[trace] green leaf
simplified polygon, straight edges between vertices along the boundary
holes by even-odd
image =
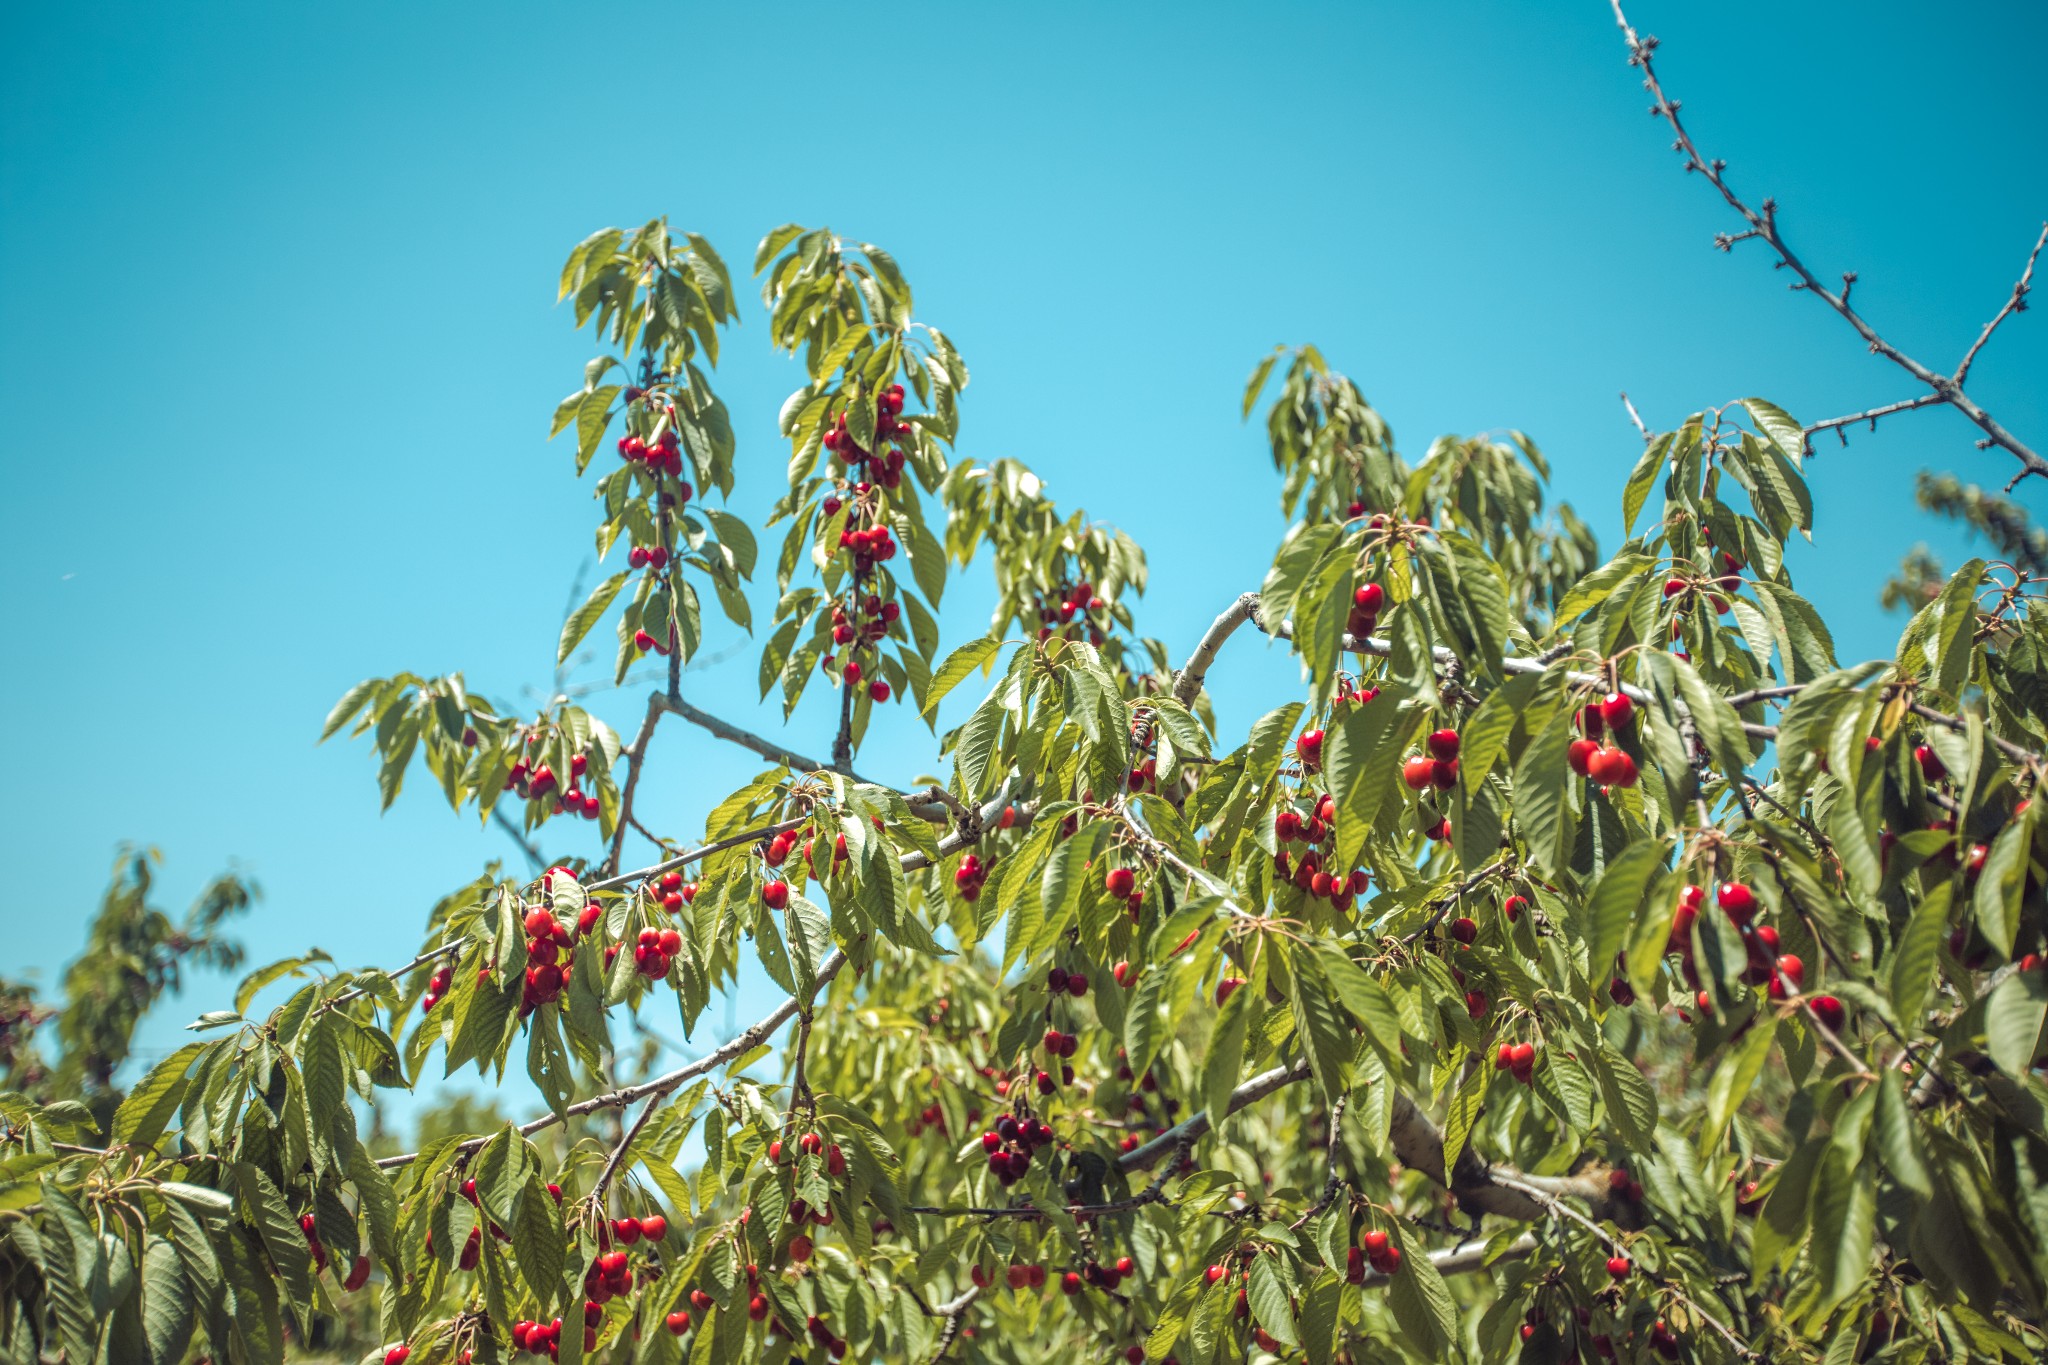
[[[588,632],[609,608],[628,578],[628,571],[621,571],[600,583],[582,605],[569,615],[563,626],[558,645],[557,663],[565,661]]]
[[[934,715],[940,702],[959,683],[988,663],[1002,647],[1002,642],[998,637],[986,636],[954,649],[933,673],[925,692],[922,715],[928,719]]]
[[[1947,934],[1953,884],[1944,881],[1936,885],[1913,912],[1894,949],[1890,978],[1891,1005],[1898,1020],[1909,1027],[1919,1027],[1936,979],[1940,947]]]
[[[1229,1096],[1236,1085],[1245,1057],[1247,1036],[1251,1020],[1253,990],[1263,988],[1255,981],[1240,986],[1232,992],[1219,1011],[1204,1055],[1201,1098],[1204,1110],[1209,1114],[1213,1125],[1219,1126],[1228,1109]]]
[[[1566,785],[1574,776],[1566,760],[1572,736],[1572,709],[1560,708],[1534,740],[1528,744],[1515,770],[1514,787],[1518,800],[1517,811],[1532,862],[1545,873],[1556,874],[1564,869],[1571,842],[1572,820]]]
[[[1652,882],[1668,855],[1662,841],[1645,839],[1629,844],[1607,866],[1595,886],[1589,902],[1588,975],[1595,981],[1603,979],[1628,936],[1628,929]]]
[[[2009,1076],[2024,1079],[2040,1051],[2038,1043],[2048,1005],[2048,983],[2037,972],[2021,972],[2008,977],[1991,991],[1984,1005],[1988,1056]]]
[[[1275,1258],[1269,1255],[1255,1258],[1252,1263],[1247,1295],[1253,1318],[1273,1336],[1289,1346],[1298,1344],[1288,1286],[1283,1283],[1275,1269]]]
[[[1333,1103],[1348,1090],[1348,1066],[1353,1050],[1351,1031],[1340,1015],[1329,987],[1311,954],[1290,955],[1288,969],[1290,999],[1297,1036],[1327,1101]]]
[[[347,724],[374,698],[386,680],[380,679],[369,679],[355,685],[348,690],[330,712],[323,725],[319,738],[322,743]]]
[[[1429,1257],[1427,1244],[1403,1225],[1392,1229],[1403,1249],[1402,1270],[1388,1281],[1388,1304],[1412,1347],[1423,1357],[1442,1360],[1452,1358],[1452,1345],[1457,1336],[1457,1313],[1447,1284]]]
[[[2020,922],[2022,894],[2027,878],[2030,845],[2033,831],[2031,821],[2022,818],[2007,825],[1993,842],[1979,876],[1973,898],[1973,913],[1980,932],[2001,956],[2010,957]]]
[[[183,1097],[186,1073],[198,1056],[209,1044],[194,1041],[183,1046],[148,1072],[124,1098],[114,1117],[111,1134],[116,1143],[153,1147],[177,1111]]]
[[[1666,433],[1647,443],[1643,453],[1626,481],[1623,498],[1624,534],[1632,534],[1634,523],[1652,488],[1663,471],[1668,458],[1673,437],[1672,433]]]

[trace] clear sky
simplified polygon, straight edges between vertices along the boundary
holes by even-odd
[[[527,705],[547,687],[563,602],[592,558],[593,507],[547,417],[592,349],[553,300],[560,260],[590,230],[661,214],[708,235],[742,274],[765,230],[793,219],[887,246],[972,366],[960,454],[1026,459],[1061,500],[1128,528],[1150,551],[1154,585],[1139,624],[1181,653],[1231,596],[1258,583],[1283,526],[1261,433],[1236,415],[1245,374],[1272,344],[1314,341],[1381,407],[1411,457],[1439,433],[1521,427],[1557,464],[1557,486],[1614,545],[1620,484],[1641,446],[1615,395],[1626,388],[1653,425],[1754,392],[1811,422],[1915,392],[1753,250],[1713,251],[1730,219],[1705,185],[1682,174],[1630,68],[1605,3],[1182,4],[870,7],[751,5],[13,5],[0,25],[0,600],[7,763],[0,850],[13,875],[0,970],[51,977],[72,954],[120,840],[162,845],[172,906],[233,859],[268,893],[242,931],[260,961],[318,942],[346,964],[402,962],[433,899],[510,845],[450,811],[422,775],[381,819],[366,747],[312,742],[328,706],[362,676],[464,669],[474,691]],[[1907,350],[1950,366],[2004,297],[2048,209],[2042,6],[1639,1],[1633,8],[1696,135],[1746,192],[1777,194],[1793,242],[1827,275],[1854,268],[1866,312]],[[2010,466],[1948,412],[1911,414],[1816,460],[1817,548],[1795,564],[1849,659],[1889,653],[1901,622],[1877,611],[1876,586],[1916,539],[1957,546],[1912,510],[1912,475],[1927,466],[2002,484]],[[741,434],[738,511],[759,514],[784,485],[774,414],[800,373],[772,355],[755,305],[715,377]],[[757,769],[749,758],[673,721],[660,734],[643,809],[660,829],[693,836],[709,804]],[[1977,367],[1972,390],[2021,437],[2048,446],[2047,308],[2015,319]],[[1291,693],[1284,657],[1246,639],[1211,677],[1227,737]],[[756,656],[746,649],[688,675],[693,701],[752,724]],[[862,768],[908,782],[936,750],[907,714],[872,730]],[[971,578],[947,597],[948,643],[981,633],[991,593]],[[202,979],[145,1031],[157,1049],[226,990]],[[822,704],[799,711],[791,741],[823,751],[831,722]],[[639,714],[639,689],[592,699],[620,727]]]

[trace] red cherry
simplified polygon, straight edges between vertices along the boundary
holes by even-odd
[[[1215,989],[1214,997],[1216,1005],[1221,1007],[1238,988],[1244,984],[1244,979],[1236,977],[1225,977],[1219,981]]]
[[[773,880],[764,884],[761,895],[765,904],[772,909],[781,910],[787,906],[790,893],[788,885],[781,880]]]
[[[1809,1001],[1809,1007],[1818,1021],[1831,1032],[1840,1033],[1846,1022],[1846,1010],[1839,999],[1831,995],[1821,995]]]
[[[814,1249],[813,1241],[807,1235],[799,1234],[790,1240],[788,1251],[791,1260],[800,1264],[810,1260]]]
[[[1438,760],[1449,761],[1458,758],[1461,743],[1459,733],[1452,729],[1446,728],[1435,731],[1428,736],[1426,743],[1431,755]]]
[[[1749,922],[1755,913],[1756,901],[1754,893],[1747,885],[1739,882],[1724,882],[1718,887],[1716,897],[1719,908],[1738,927]]]
[[[1416,791],[1421,791],[1430,787],[1436,765],[1430,758],[1418,755],[1406,759],[1402,767],[1402,779],[1407,786]]]
[[[384,1357],[384,1365],[403,1365],[411,1354],[409,1344],[400,1344],[387,1351]]]
[[[690,1315],[685,1311],[678,1311],[667,1314],[666,1325],[673,1335],[681,1336],[687,1332],[691,1324]]]
[[[1377,616],[1382,609],[1385,598],[1384,588],[1376,583],[1367,583],[1354,590],[1354,604],[1359,610]]]
[[[1136,882],[1135,875],[1131,869],[1123,867],[1109,869],[1105,877],[1105,888],[1110,896],[1121,898],[1128,897],[1135,888]]]
[[[646,1216],[640,1220],[641,1236],[650,1243],[659,1242],[665,1237],[667,1226],[665,1217],[658,1214]]]
[[[1517,921],[1523,911],[1527,909],[1529,902],[1525,897],[1518,894],[1509,896],[1503,903],[1502,910],[1505,917],[1511,923]]]
[[[1448,930],[1450,937],[1459,942],[1468,945],[1477,940],[1478,926],[1472,918],[1461,916],[1451,921]]]
[[[888,701],[891,691],[890,686],[885,680],[873,680],[869,685],[868,692],[870,698],[873,702],[880,703]]]
[[[1490,1007],[1489,997],[1482,991],[1475,989],[1466,992],[1465,997],[1469,1016],[1475,1021],[1485,1017]]]
[[[1922,744],[1913,749],[1914,757],[1921,769],[1925,780],[1932,782],[1940,781],[1948,775],[1947,769],[1929,745]]]
[[[1583,738],[1572,741],[1568,748],[1568,764],[1574,772],[1584,777],[1592,776],[1592,758],[1601,752],[1601,746],[1596,740]]]
[[[1617,1281],[1625,1279],[1629,1274],[1631,1267],[1631,1263],[1628,1258],[1617,1255],[1609,1258],[1606,1263],[1606,1270],[1610,1277]]]

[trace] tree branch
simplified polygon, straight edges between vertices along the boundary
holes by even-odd
[[[1725,162],[1704,158],[1681,121],[1678,104],[1667,96],[1651,64],[1656,38],[1640,38],[1625,16],[1620,0],[1611,0],[1612,10],[1628,47],[1630,64],[1640,68],[1654,101],[1650,112],[1670,125],[1687,170],[1700,173],[1749,226],[1743,233],[1717,237],[1717,245],[1728,250],[1738,241],[1753,237],[1763,240],[1799,281],[1792,287],[1816,295],[1856,331],[1872,352],[1885,357],[1929,389],[1937,399],[1955,408],[1986,434],[1979,447],[1998,446],[2013,455],[2022,465],[2009,488],[2028,475],[2048,476],[2048,464],[1963,392],[1962,381],[1980,348],[2007,314],[2022,309],[2039,242],[2011,298],[1987,327],[1951,377],[1931,369],[1888,343],[1848,301],[1854,275],[1845,275],[1840,293],[1830,290],[1792,250],[1778,229],[1776,201],[1767,198],[1755,209],[1734,192],[1725,178]],[[2043,240],[2048,240],[2048,225],[2044,225]]]
[[[1904,400],[1812,424],[1803,428],[1807,452],[1812,450],[1811,438],[1817,433],[1830,430],[1836,431],[1842,444],[1846,445],[1846,428],[1859,422],[1868,422],[1873,432],[1880,418],[1897,413],[1934,405],[1945,402],[1939,395],[1930,393],[1912,399]]]
[[[1191,705],[1200,692],[1208,669],[1213,663],[1222,646],[1240,625],[1255,620],[1259,599],[1258,593],[1249,592],[1242,595],[1212,623],[1183,668],[1176,674],[1172,695],[1183,705]]]
[[[522,1136],[531,1136],[562,1123],[565,1119],[606,1109],[626,1107],[641,1099],[660,1099],[696,1077],[709,1073],[766,1042],[803,1007],[795,996],[783,1000],[774,1010],[705,1057],[643,1083],[606,1092],[565,1107],[561,1114],[550,1113],[519,1127]],[[804,823],[796,820],[735,836],[648,869],[591,885],[593,890],[635,882],[721,849]],[[816,980],[820,989],[832,980],[847,963],[846,955],[836,948],[820,963]],[[1007,781],[982,809],[985,820],[991,825],[1009,799]],[[905,871],[920,870],[933,861],[920,850],[901,855],[898,862]],[[965,845],[956,831],[937,841],[941,859]],[[395,1169],[414,1161],[418,1152],[379,1159],[380,1169]],[[486,1135],[462,1143],[453,1151],[464,1155],[478,1150],[490,1140]],[[1019,811],[1018,826],[1028,822],[1031,810]]]
[[[2027,309],[2026,299],[2031,287],[2031,279],[2038,258],[2048,240],[2048,222],[2044,222],[2041,233],[2029,254],[2022,272],[2015,284],[2011,294],[1997,314],[1987,323],[1958,366],[1953,376],[1953,381],[1959,389],[1966,381],[1968,373],[1978,354],[2001,323],[2012,314]]]
[[[837,763],[825,763],[790,749],[772,740],[741,728],[700,709],[678,696],[657,693],[650,700],[650,707],[658,705],[720,738],[746,749],[772,762],[802,773],[839,772],[861,784],[895,790],[886,784],[873,781]],[[947,805],[926,796],[908,796],[913,812],[928,820],[942,821],[947,818]]]
[[[622,790],[612,845],[603,869],[607,876],[616,874],[621,860],[626,832],[633,822],[633,806],[647,750],[658,721],[667,708],[667,699],[658,692],[650,697],[641,728],[624,755],[631,761],[626,782]]]

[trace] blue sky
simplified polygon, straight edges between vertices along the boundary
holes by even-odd
[[[0,971],[51,976],[74,953],[117,842],[162,845],[172,905],[233,859],[268,893],[242,931],[260,961],[318,942],[346,964],[402,961],[433,899],[509,848],[417,782],[383,818],[364,748],[312,742],[329,704],[361,676],[463,669],[475,691],[525,705],[547,686],[563,601],[592,556],[589,492],[546,420],[591,349],[552,298],[565,251],[593,229],[663,214],[710,237],[742,273],[765,230],[793,219],[887,246],[972,366],[960,454],[1030,462],[1061,500],[1125,527],[1150,550],[1154,585],[1139,622],[1181,653],[1232,595],[1258,583],[1283,526],[1260,432],[1236,416],[1244,376],[1272,344],[1312,341],[1361,384],[1413,455],[1438,433],[1521,427],[1552,457],[1557,486],[1614,545],[1620,484],[1640,447],[1615,395],[1626,388],[1653,425],[1754,392],[1812,421],[1914,393],[1754,251],[1710,248],[1730,220],[1705,185],[1680,173],[1601,3],[885,7],[772,6],[17,6],[0,49],[0,611],[10,648],[1,688],[12,777],[0,799],[0,854],[16,874]],[[1949,366],[2004,297],[2048,208],[2041,64],[2048,11],[2015,2],[1929,12],[1903,3],[1639,3],[1632,7],[1695,134],[1748,193],[1776,193],[1792,240],[1827,275],[1853,267],[1867,314],[1908,351]],[[1901,622],[1876,610],[1876,585],[1916,539],[1957,547],[1911,508],[1912,475],[1927,466],[2003,483],[2009,461],[1971,449],[1972,429],[1947,411],[1909,415],[1816,460],[1817,548],[1795,566],[1850,658],[1889,653]],[[754,306],[715,377],[741,433],[739,511],[760,513],[783,484],[774,414],[799,372],[770,353]],[[658,739],[643,810],[680,836],[756,765],[674,722]],[[2022,438],[2048,445],[2048,320],[2019,316],[1977,366],[1972,390]],[[1227,734],[1291,695],[1284,657],[1247,638],[1211,678]],[[931,763],[933,743],[903,714],[874,727],[861,766],[905,781]],[[745,724],[754,712],[753,653],[690,674],[691,699]],[[949,643],[980,633],[991,592],[969,577],[946,598]],[[154,1048],[226,991],[204,979],[145,1029]],[[805,706],[790,742],[824,750],[831,719]],[[640,711],[638,691],[591,703],[623,727]]]

